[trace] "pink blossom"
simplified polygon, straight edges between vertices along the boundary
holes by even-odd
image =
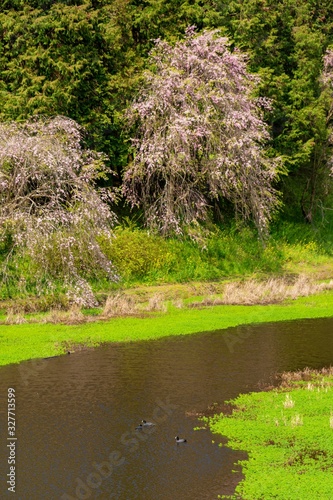
[[[279,172],[280,160],[266,157],[264,147],[269,138],[268,129],[262,118],[263,109],[267,110],[271,104],[267,98],[253,99],[254,91],[259,82],[258,77],[249,73],[246,66],[247,56],[236,50],[230,51],[228,39],[220,36],[218,30],[206,31],[198,36],[193,26],[187,29],[185,39],[172,46],[161,40],[157,40],[150,57],[157,70],[146,73],[145,84],[136,100],[129,108],[127,114],[128,122],[137,126],[137,134],[132,140],[135,157],[124,176],[123,193],[132,205],[143,207],[147,225],[156,228],[163,233],[174,231],[181,234],[183,226],[207,218],[212,200],[223,196],[231,201],[244,218],[253,218],[260,233],[264,233],[278,203],[278,196],[272,185]]]

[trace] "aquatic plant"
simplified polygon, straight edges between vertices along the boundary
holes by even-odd
[[[333,371],[330,367],[321,371],[307,369],[294,374],[290,373],[282,375],[283,385],[270,391],[241,395],[229,403],[235,405],[231,415],[220,414],[206,420],[212,431],[222,434],[228,438],[227,446],[248,452],[248,459],[241,462],[245,478],[237,487],[234,496],[223,496],[219,498],[245,498],[249,500],[284,498],[295,500],[311,498],[330,498],[333,486],[333,480],[331,472],[333,457],[332,427],[328,423],[332,417],[332,405]],[[309,378],[316,390],[308,390]],[[288,393],[286,394],[286,381],[288,386]]]

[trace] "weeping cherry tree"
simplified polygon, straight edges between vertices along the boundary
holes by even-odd
[[[113,198],[108,191],[97,188],[96,181],[107,174],[103,155],[83,148],[81,144],[83,131],[76,122],[68,118],[59,116],[52,119],[35,118],[23,123],[0,123],[0,240],[5,256],[2,260],[1,272],[3,282],[8,278],[8,264],[12,267],[13,257],[27,258],[32,268],[32,273],[44,292],[46,286],[50,291],[57,279],[64,283],[73,301],[83,305],[93,305],[95,301],[87,279],[103,275],[111,280],[116,278],[112,264],[104,254],[98,242],[99,235],[112,237],[112,226],[116,218],[109,208],[108,201]]]
[[[130,204],[142,207],[147,225],[164,234],[175,232],[181,235],[186,225],[207,219],[212,205],[226,199],[231,202],[236,213],[244,219],[252,219],[262,237],[267,231],[269,222],[278,205],[278,196],[272,184],[279,172],[280,160],[267,157],[264,147],[270,137],[262,116],[271,103],[265,98],[253,98],[254,91],[259,82],[258,77],[247,72],[246,57],[237,50],[231,51],[227,38],[221,37],[218,31],[205,31],[197,36],[194,26],[186,30],[185,40],[177,42],[173,47],[167,42],[157,39],[150,62],[153,69],[145,74],[145,83],[137,99],[129,108],[127,114],[129,123],[136,131],[132,141],[134,149],[134,159],[125,172],[123,190]]]

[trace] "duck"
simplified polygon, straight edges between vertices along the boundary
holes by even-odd
[[[140,421],[143,423],[139,424],[143,427],[149,427],[154,426],[156,425],[152,422],[148,422],[145,420]]]
[[[135,426],[135,430],[142,430],[143,429],[143,425],[141,424],[139,424],[136,428]]]
[[[187,440],[183,438],[179,438],[178,436],[175,437],[176,443],[186,443],[187,441]]]

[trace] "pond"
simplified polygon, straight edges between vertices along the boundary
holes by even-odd
[[[7,389],[12,386],[16,391],[16,498],[26,500],[80,499],[165,500],[216,499],[219,494],[231,494],[242,473],[234,464],[243,454],[217,445],[224,439],[204,430],[193,430],[200,425],[196,414],[205,413],[210,405],[234,398],[240,393],[260,390],[261,384],[269,384],[276,372],[301,369],[305,367],[319,368],[333,364],[333,318],[246,326],[220,331],[148,341],[104,346],[38,362],[27,362],[0,368],[1,400],[0,498],[10,498],[5,478],[8,472],[7,423]],[[154,427],[141,430],[134,429],[144,419],[157,423]],[[187,438],[187,443],[175,444],[176,435]]]

